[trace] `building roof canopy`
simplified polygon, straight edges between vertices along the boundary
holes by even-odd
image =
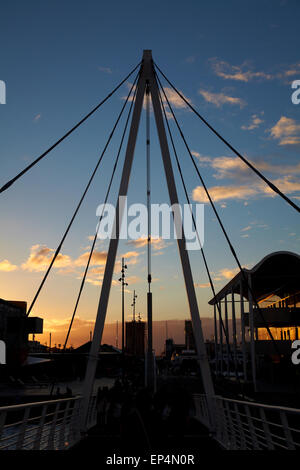
[[[276,295],[281,298],[291,295],[299,291],[300,269],[300,257],[298,254],[286,251],[272,252],[266,256],[251,269],[243,268],[244,277],[241,271],[223,287],[209,303],[212,305],[223,299],[226,295],[232,292],[240,294],[240,286],[242,286],[243,297],[248,298],[248,288],[247,283],[244,278],[249,279],[251,283],[253,293],[256,300],[259,301],[272,294]]]

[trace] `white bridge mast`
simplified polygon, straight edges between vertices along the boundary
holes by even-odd
[[[178,198],[163,118],[159,95],[158,86],[154,71],[151,50],[144,50],[133,113],[118,197],[113,232],[117,235],[110,242],[99,302],[92,343],[90,350],[83,389],[83,397],[82,430],[85,431],[90,398],[92,394],[99,352],[105,321],[119,239],[120,225],[123,219],[124,207],[119,206],[120,197],[126,197],[127,193],[140,119],[146,87],[149,86],[154,112],[165,172],[171,205],[178,205]],[[213,403],[214,389],[206,350],[190,264],[188,253],[185,246],[185,239],[180,212],[175,215],[176,233],[182,233],[182,237],[177,239],[183,273],[192,322],[199,364],[211,419],[213,422]]]

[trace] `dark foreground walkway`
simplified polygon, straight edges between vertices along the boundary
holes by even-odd
[[[91,429],[87,436],[76,446],[69,451],[74,454],[79,453],[86,456],[93,456],[97,455],[97,462],[101,468],[111,464],[118,464],[128,466],[131,468],[144,468],[159,464],[160,465],[170,465],[173,458],[173,464],[179,465],[188,464],[200,465],[203,461],[203,458],[213,457],[215,453],[222,451],[221,447],[210,437],[207,429],[203,426],[195,419],[191,419],[185,430],[185,434],[178,435],[164,433],[162,429],[157,435],[148,436],[134,421],[131,424],[132,432],[123,432],[108,434],[104,432],[102,426],[97,426]]]

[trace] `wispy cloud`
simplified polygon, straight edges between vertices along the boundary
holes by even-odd
[[[34,122],[38,122],[41,118],[42,115],[40,113],[36,115],[33,120]]]
[[[240,98],[227,95],[221,92],[222,93],[216,93],[210,92],[206,90],[200,89],[198,92],[205,100],[206,101],[210,103],[215,105],[217,107],[221,107],[226,104],[231,105],[237,105],[241,108],[243,108],[247,103],[243,100]]]
[[[141,248],[146,246],[148,242],[148,238],[146,237],[141,237],[139,238],[134,240],[130,240],[126,243],[129,245],[132,245],[137,248]],[[161,238],[152,238],[151,241],[151,245],[154,250],[161,250],[166,247],[166,241]]]
[[[206,288],[210,287],[210,283],[194,283],[194,286],[197,288]]]
[[[257,114],[253,114],[251,117],[250,123],[247,125],[243,125],[242,124],[241,129],[246,130],[252,130],[257,128],[265,121]],[[260,115],[263,115],[263,112],[261,112]]]
[[[196,157],[200,163],[200,164],[207,163],[212,161],[212,158],[208,156],[205,156],[196,151],[193,150],[191,151],[192,155]]]
[[[48,246],[36,244],[31,247],[30,254],[26,262],[21,265],[22,269],[30,271],[44,271],[49,265],[53,257],[55,250],[47,247]],[[71,258],[67,255],[62,255],[64,254],[59,253],[54,264],[54,268],[62,268],[68,266],[70,266],[71,262]]]
[[[190,56],[186,58],[185,61],[185,62],[190,64],[195,62],[195,60],[196,60],[194,56]]]
[[[279,140],[279,145],[300,145],[300,125],[295,119],[289,118],[285,116],[281,116],[278,122],[268,131],[273,139]]]
[[[211,197],[214,202],[223,201],[229,199],[246,199],[257,194],[257,190],[246,186],[229,185],[227,186],[213,186],[208,189]],[[205,203],[209,202],[205,191],[202,186],[198,186],[193,189],[192,196],[194,201]]]
[[[232,65],[226,61],[220,60],[217,58],[211,58],[209,61],[214,72],[218,76],[226,80],[232,80],[247,83],[251,81],[267,81],[275,79],[283,81],[287,84],[294,77],[300,73],[300,61],[292,64],[278,65],[275,70],[271,72],[259,71],[255,70],[251,63],[247,60],[240,65]]]
[[[209,60],[216,75],[224,79],[229,80],[233,80],[237,81],[248,82],[254,79],[260,79],[269,80],[273,78],[271,74],[260,71],[254,71],[247,62],[245,62],[239,66],[235,65],[230,65],[227,61],[218,60],[217,58],[213,58]]]
[[[253,171],[238,157],[231,157],[223,156],[221,157],[217,157],[206,160],[206,164],[210,166],[216,171],[213,176],[217,179],[233,179],[243,181],[249,180],[253,178]],[[293,165],[275,165],[262,160],[254,161],[247,156],[247,160],[251,163],[258,169],[262,171],[271,173],[275,175],[295,175],[300,174],[300,163]]]
[[[188,105],[181,98],[172,88],[168,87],[163,87],[164,91],[171,106],[178,109],[188,109]],[[192,103],[191,99],[184,95],[184,94],[180,89],[179,91],[183,97],[186,99],[188,103],[192,104]],[[163,93],[161,93],[162,101],[165,107],[167,108],[167,101]],[[126,86],[130,89],[132,85],[132,83],[128,82]],[[172,118],[172,115],[167,110],[167,114],[168,118]],[[146,98],[144,98],[144,104],[143,102],[144,108],[146,105]],[[133,96],[129,97],[129,101],[133,101]],[[126,99],[128,97],[124,96],[123,95],[122,99]],[[134,86],[133,91],[133,93],[136,87],[137,86]],[[152,104],[151,106],[151,112],[152,110]]]
[[[105,251],[96,251],[96,249],[93,253],[90,263],[91,266],[101,265],[105,265],[107,256],[107,252]],[[90,254],[89,252],[85,252],[77,258],[73,263],[77,266],[86,266]]]
[[[234,185],[214,186],[208,188],[209,193],[213,201],[218,202],[231,199],[236,200],[246,200],[252,197],[262,195],[275,197],[276,195],[271,189],[271,188],[262,182],[258,181],[253,183],[250,185],[240,185],[232,184]],[[287,194],[292,194],[296,197],[298,197],[294,194],[300,191],[300,181],[292,179],[292,176],[285,176],[271,181],[284,193]],[[207,196],[203,187],[198,186],[192,191],[193,200],[203,203],[209,202]]]
[[[112,74],[112,72],[111,68],[108,67],[98,66],[98,70],[105,73],[110,74]]]
[[[9,272],[14,271],[19,268],[15,265],[10,262],[9,260],[5,259],[1,261],[0,262],[0,271]]]
[[[239,268],[237,267],[232,269],[225,268],[221,269],[218,274],[224,278],[228,280],[232,279],[239,271]]]
[[[211,186],[208,190],[213,200],[217,202],[223,201],[222,207],[226,207],[225,201],[230,199],[245,200],[251,197],[262,195],[269,196],[274,196],[275,194],[270,188],[256,177],[251,169],[238,157],[229,157],[225,156],[219,157],[206,157],[202,158],[198,152],[193,151],[193,155],[198,159],[200,165],[212,168],[215,172],[213,175],[216,180],[233,180],[234,184]],[[300,163],[284,165],[275,165],[264,160],[254,161],[246,156],[249,162],[253,164],[257,169],[270,174],[269,179],[283,191],[287,194],[293,194],[293,197],[297,197],[297,193],[300,189],[300,181],[296,178],[300,173]],[[192,194],[194,199],[199,202],[208,202],[205,191],[200,185],[194,189]]]

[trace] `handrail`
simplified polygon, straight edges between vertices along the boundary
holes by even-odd
[[[58,403],[73,401],[83,398],[82,397],[81,395],[76,395],[78,396],[68,398],[64,398],[60,399],[46,401],[36,402],[25,403],[16,405],[11,405],[0,407],[0,412],[5,411],[15,411],[19,409],[23,409],[28,406],[28,407],[32,408],[40,406],[48,405]]]
[[[213,398],[216,427],[212,430],[207,419],[207,402],[205,394],[194,394],[194,398],[196,407],[196,418],[211,431],[214,438],[224,449],[246,449],[250,450],[263,449],[281,449],[292,450],[300,449],[300,409],[232,399],[216,395]]]
[[[278,405],[272,405],[261,403],[254,402],[250,401],[246,401],[238,400],[220,396],[221,395],[216,395],[215,398],[228,401],[230,402],[237,403],[244,405],[255,406],[253,407],[272,409],[280,411],[285,411],[291,413],[300,413],[300,409],[298,408],[291,408]]]

